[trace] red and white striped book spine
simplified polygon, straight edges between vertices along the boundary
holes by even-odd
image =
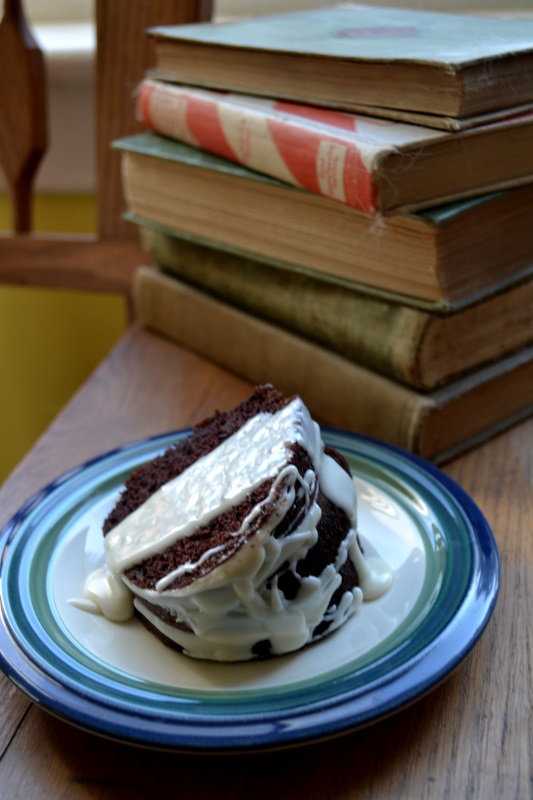
[[[391,145],[386,142],[376,145],[366,133],[357,130],[366,124],[355,115],[324,109],[248,96],[194,88],[145,79],[137,91],[137,115],[148,129],[225,158],[290,184],[346,204],[368,214],[375,214],[379,209],[378,187],[372,176],[372,167],[378,153]],[[395,126],[393,122],[375,119],[365,123],[376,128]]]

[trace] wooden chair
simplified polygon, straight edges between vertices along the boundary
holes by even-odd
[[[136,231],[122,219],[123,203],[118,155],[109,146],[114,139],[138,130],[131,99],[132,92],[151,62],[152,49],[144,30],[154,24],[187,23],[211,18],[213,0],[96,0],[97,57],[96,62],[96,139],[98,220],[96,237],[42,236],[32,234],[31,205],[34,177],[47,146],[46,85],[44,59],[32,36],[25,18],[21,0],[4,0],[4,15],[0,25],[0,164],[6,175],[13,206],[13,231],[0,236],[0,283],[23,284],[84,290],[129,293],[132,273],[143,259]]]

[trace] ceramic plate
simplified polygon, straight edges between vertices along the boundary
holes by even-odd
[[[193,660],[164,647],[135,620],[120,625],[79,609],[71,601],[82,596],[85,576],[103,562],[101,524],[132,468],[153,457],[186,431],[143,440],[101,456],[59,478],[26,503],[0,534],[1,567],[0,648],[2,668],[32,700],[71,723],[118,740],[165,749],[217,752],[285,747],[332,736],[378,720],[421,696],[451,672],[476,642],[492,612],[499,586],[499,559],[493,535],[478,508],[457,485],[433,466],[398,449],[367,438],[326,428],[322,437],[348,458],[359,494],[359,528],[365,549],[385,559],[394,572],[393,586],[385,596],[365,604],[339,631],[302,651],[268,661],[243,664],[217,664]]]

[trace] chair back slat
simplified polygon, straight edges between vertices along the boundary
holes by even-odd
[[[92,290],[129,292],[133,270],[143,259],[136,228],[123,220],[124,205],[120,172],[120,157],[111,147],[112,141],[140,129],[135,117],[134,89],[152,62],[152,48],[146,33],[148,27],[160,24],[179,24],[211,19],[214,0],[96,0],[97,42],[95,108],[98,225],[95,237],[66,237],[60,233],[46,236],[31,234],[31,198],[35,174],[42,155],[46,149],[46,93],[44,60],[29,30],[20,0],[5,0],[3,17],[0,27],[0,165],[3,169],[13,198],[14,214],[13,234],[0,236],[0,283],[25,284]]]
[[[153,45],[145,33],[147,28],[157,25],[188,23],[211,19],[214,0],[153,0],[140,2],[136,0],[104,0],[97,3],[97,27],[98,53],[96,71],[96,94],[98,186],[98,232],[101,239],[126,239],[138,236],[136,230],[123,219],[124,205],[120,172],[120,155],[109,146],[114,139],[136,132],[142,128],[135,118],[134,103],[134,92],[147,68],[153,63]]]
[[[28,27],[21,0],[5,0],[3,17],[0,23],[0,160],[9,188],[12,206],[13,230],[18,233],[28,233],[31,229],[31,202],[34,179],[47,145],[47,117],[46,82],[44,58]]]

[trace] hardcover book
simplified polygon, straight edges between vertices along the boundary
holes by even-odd
[[[313,416],[337,427],[350,429],[386,440],[436,462],[441,463],[533,413],[533,348],[529,347],[430,393],[421,393],[359,365],[316,344],[234,307],[153,268],[139,268],[134,281],[135,310],[140,323],[222,365],[254,383],[272,382],[287,394],[298,393],[303,394]]]
[[[220,24],[204,23],[190,25],[154,27],[150,30],[156,49],[155,74],[177,82],[293,100],[298,102],[359,110],[365,107],[392,108],[460,119],[533,102],[533,19],[505,19],[343,3],[337,6],[270,15]]]
[[[236,248],[249,255],[367,285],[375,290],[385,290],[444,305],[457,305],[510,282],[533,266],[533,239],[531,232],[532,185],[413,214],[377,219],[325,197],[289,185],[231,162],[150,132],[120,140],[114,145],[123,152],[123,184],[128,211],[141,218],[172,228],[179,235],[195,237],[213,246]]]
[[[446,313],[416,308],[402,303],[399,297],[374,297],[355,285],[342,284],[320,276],[287,269],[216,248],[210,248],[139,220],[144,248],[151,263],[233,305],[320,344],[349,359],[421,390],[432,389],[533,342],[533,281],[527,280],[456,312]]]
[[[429,207],[463,197],[533,181],[533,111],[461,133],[450,133],[394,121],[285,102],[169,84],[145,79],[137,92],[137,116],[149,129],[313,192],[326,196],[367,213],[391,214]]]

